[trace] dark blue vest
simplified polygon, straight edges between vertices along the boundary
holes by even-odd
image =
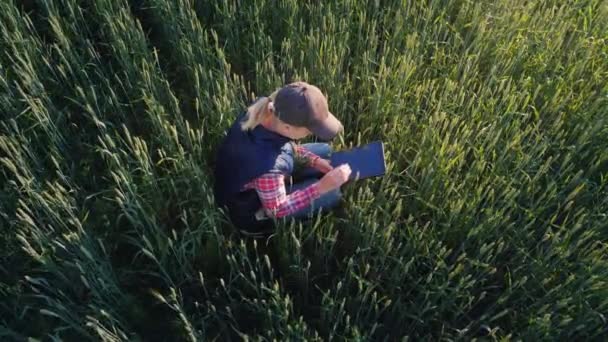
[[[260,125],[249,131],[241,131],[240,122],[246,119],[246,111],[239,116],[228,130],[226,136],[218,148],[216,156],[214,194],[218,205],[222,206],[226,204],[239,193],[245,184],[257,177],[271,170],[282,170],[289,173],[293,168],[293,160],[285,152],[286,146],[290,146],[291,139],[269,130]]]

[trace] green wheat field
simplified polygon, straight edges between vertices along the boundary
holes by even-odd
[[[600,341],[608,339],[608,0],[406,0],[398,1],[210,0],[1,0],[0,11],[0,340],[5,341],[192,341],[223,340],[416,341]],[[327,93],[331,111],[345,124],[345,134],[331,144],[336,151],[381,139],[386,145],[387,175],[346,185],[344,212],[326,214],[304,223],[281,220],[275,233],[264,240],[239,237],[223,212],[215,206],[212,190],[214,150],[231,122],[253,100],[292,80],[306,80]]]

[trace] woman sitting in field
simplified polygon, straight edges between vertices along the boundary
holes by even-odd
[[[304,82],[295,82],[282,87],[267,97],[260,98],[238,117],[227,133],[217,152],[214,193],[219,205],[227,208],[231,220],[243,233],[258,233],[272,227],[273,219],[283,217],[306,218],[320,210],[334,207],[341,198],[340,186],[348,180],[351,170],[346,164],[333,168],[328,160],[331,150],[328,143],[295,144],[295,141],[313,134],[324,141],[329,141],[343,130],[343,126],[328,109],[327,99],[318,88]],[[306,161],[304,167],[297,167],[295,159]]]

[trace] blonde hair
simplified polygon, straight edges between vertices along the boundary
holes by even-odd
[[[276,89],[271,95],[262,98],[255,102],[247,108],[247,119],[241,123],[241,127],[242,131],[254,129],[263,119],[263,115],[267,108],[269,103],[275,99],[277,94],[280,89]]]

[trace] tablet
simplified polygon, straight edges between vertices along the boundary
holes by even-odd
[[[375,141],[366,145],[347,150],[332,152],[330,159],[333,168],[345,163],[349,165],[352,171],[349,180],[354,180],[380,176],[385,175],[386,169],[383,141]]]

